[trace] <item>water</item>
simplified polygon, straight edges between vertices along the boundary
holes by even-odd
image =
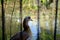
[[[32,33],[32,37],[31,38],[32,40],[36,40],[37,39],[37,35],[38,31],[37,32],[38,28],[36,20],[35,22],[33,21],[29,21],[28,24]],[[39,29],[39,34],[41,31],[39,27]]]

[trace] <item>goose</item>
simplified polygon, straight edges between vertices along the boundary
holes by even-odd
[[[29,28],[28,21],[32,21],[31,17],[29,16],[28,16],[24,18],[23,22],[23,26],[24,30],[20,32],[17,33],[10,38],[10,40],[26,40],[30,37],[28,36],[31,36],[31,32]],[[29,40],[30,40],[30,39],[29,38]]]
[[[37,40],[37,32],[38,34],[37,29],[38,31],[37,27],[38,29],[37,22],[32,20],[30,16],[28,16],[24,18],[23,22],[23,26],[24,30],[21,32],[15,33],[17,34],[12,37],[11,36],[11,40]],[[40,34],[41,32],[40,27],[39,29]]]

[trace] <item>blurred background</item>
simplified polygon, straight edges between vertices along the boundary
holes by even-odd
[[[41,40],[54,40],[54,29],[55,23],[55,19],[56,7],[55,9],[56,5],[56,1],[55,3],[56,0],[39,0],[39,21],[40,26],[41,30],[40,37]],[[5,40],[9,40],[11,36],[12,36],[18,32],[19,32],[21,28],[20,29],[21,25],[21,20],[20,15],[21,17],[20,12],[20,1],[18,0],[4,0],[4,4],[5,14]],[[28,16],[32,16],[30,17],[34,20],[38,20],[37,18],[38,16],[37,17],[38,13],[38,5],[37,0],[23,0],[22,3],[22,22],[24,18],[24,17]],[[58,15],[57,22],[57,30],[56,28],[57,32],[56,37],[57,35],[56,40],[60,40],[60,7],[59,3],[60,5],[60,0],[58,0],[58,13],[57,17]],[[0,1],[0,40],[2,40],[2,13],[1,8],[2,8],[1,4],[1,0]]]

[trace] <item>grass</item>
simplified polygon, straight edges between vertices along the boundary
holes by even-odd
[[[57,39],[55,40],[60,40],[60,34],[55,35],[57,36]]]
[[[45,30],[40,30],[42,31],[40,35],[41,39],[42,40],[53,40],[54,38],[53,37],[53,33],[49,30],[43,29]]]

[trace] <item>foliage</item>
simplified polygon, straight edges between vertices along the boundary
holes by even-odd
[[[9,0],[7,1],[7,5],[6,6],[7,6],[7,8],[5,8],[5,26],[6,26],[6,38],[7,38],[7,40],[9,40],[10,39],[10,25],[11,25],[11,32],[13,33],[11,34],[13,36],[16,33],[20,31],[20,28],[21,26],[20,27],[21,23],[18,22],[17,20],[20,19],[20,13],[19,13],[20,10],[19,10],[19,1],[18,0],[16,0],[15,9],[14,9],[13,16],[12,16],[12,22],[10,22],[11,21],[11,13],[12,13],[12,9],[13,9],[13,2],[14,0]],[[54,26],[53,25],[55,24],[52,23],[54,19],[54,16],[55,16],[55,10],[54,7],[52,9],[46,9],[45,6],[48,6],[49,7],[48,5],[49,5],[49,2],[45,0],[41,0],[42,1],[42,4],[40,9],[40,23],[42,28],[43,27],[43,29],[45,28],[47,28],[46,23],[45,22],[48,21],[49,26],[48,26],[50,28],[50,30],[46,29],[45,30],[41,30],[42,31],[40,36],[41,36],[41,40],[53,40],[54,38],[53,37],[54,35],[52,34],[51,29],[53,29]],[[37,18],[36,18],[37,17],[37,9],[38,9],[38,7],[36,1],[33,0],[23,0],[23,2],[22,2],[22,9],[23,11],[22,11],[23,19],[25,16],[31,16],[32,18],[36,20]],[[0,40],[2,40],[1,38],[3,37],[1,35],[2,33],[1,23],[0,23]],[[60,34],[57,34],[57,38],[60,38]],[[60,21],[58,22],[58,25],[60,25]],[[42,5],[46,5],[43,7]],[[0,9],[1,9],[1,6],[0,6]],[[1,18],[1,15],[0,15],[0,18]],[[60,15],[59,15],[59,18],[60,18]],[[0,22],[1,22],[1,19],[0,19]],[[57,19],[60,20],[60,19]],[[0,13],[1,14],[1,12]],[[59,13],[60,14],[60,12]],[[54,31],[52,30],[52,31]],[[0,0],[1,1],[1,0]],[[0,10],[1,11],[1,10]],[[53,11],[54,10],[54,11]],[[60,11],[60,10],[59,10]],[[59,26],[58,26],[59,27]],[[51,32],[51,33],[50,32]]]

